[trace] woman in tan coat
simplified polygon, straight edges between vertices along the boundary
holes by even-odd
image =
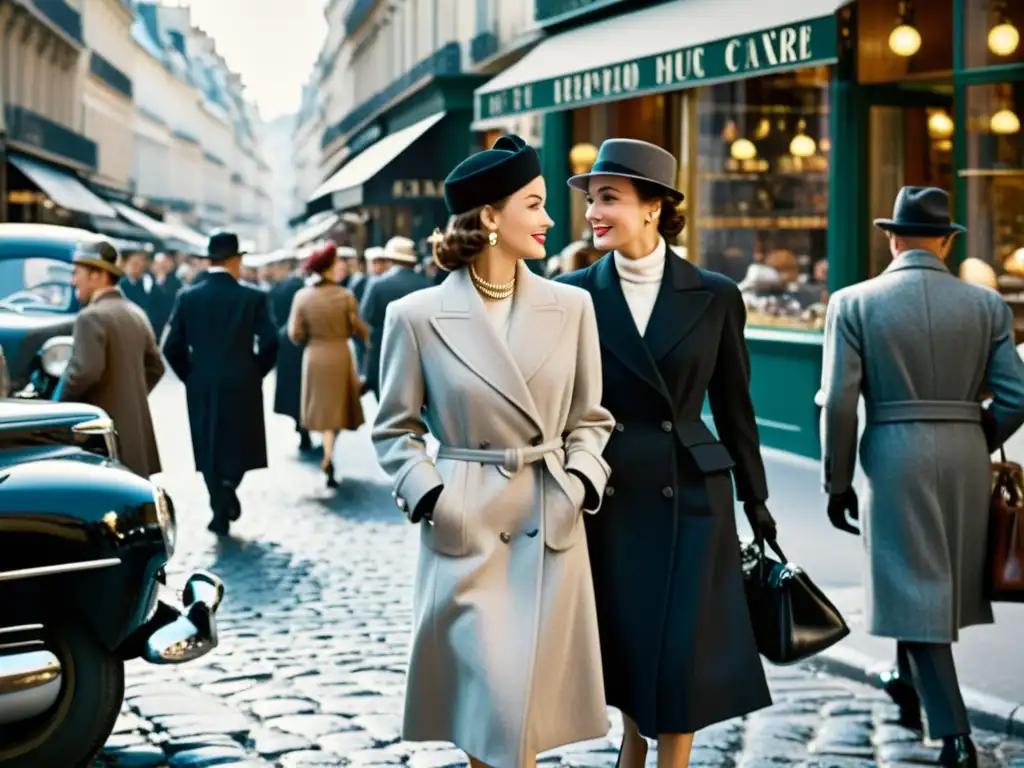
[[[310,284],[296,293],[288,323],[288,334],[293,343],[306,345],[303,357],[301,407],[301,419],[304,430],[323,432],[323,455],[322,466],[329,488],[337,487],[333,463],[333,449],[337,433],[342,430],[355,430],[365,422],[360,400],[360,383],[349,346],[349,339],[354,333],[366,343],[370,330],[359,317],[356,299],[351,292],[337,283],[340,264],[334,243],[329,243],[314,252],[306,262],[305,270],[313,276]]]

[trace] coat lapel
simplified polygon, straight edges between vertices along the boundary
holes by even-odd
[[[658,296],[644,336],[644,340],[654,360],[659,362],[691,332],[712,300],[712,293],[702,289],[702,281],[699,271],[691,264],[669,249],[666,255],[666,264]]]
[[[499,338],[487,314],[482,301],[469,276],[467,268],[450,274],[442,285],[442,305],[440,310],[431,320],[431,324],[443,342],[462,363],[514,405],[541,430],[541,421],[525,379],[505,340]],[[517,327],[510,327],[510,338],[516,337],[516,346],[526,365],[533,365],[537,354],[524,349],[527,339],[522,338],[524,333],[536,333],[540,323],[530,318],[510,319]],[[530,307],[519,307],[523,300],[522,292],[528,295],[533,291],[522,289],[527,280],[517,286],[515,314]],[[524,265],[518,265],[517,282],[523,275]]]
[[[608,252],[595,266],[595,289],[593,296],[601,344],[630,370],[660,393],[668,395],[666,387],[630,312],[621,288],[620,279],[614,263],[614,255]]]
[[[556,295],[548,281],[536,275],[520,260],[517,269],[517,284],[515,302],[511,313],[508,340],[509,351],[524,381],[528,384],[537,372],[548,359],[560,339],[562,330],[566,320],[566,310],[557,303]]]

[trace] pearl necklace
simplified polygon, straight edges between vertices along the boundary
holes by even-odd
[[[469,269],[471,279],[474,285],[480,293],[489,298],[495,300],[503,300],[512,296],[515,290],[516,279],[514,275],[512,280],[504,284],[498,284],[489,282],[484,280],[477,274],[473,265],[470,265]]]

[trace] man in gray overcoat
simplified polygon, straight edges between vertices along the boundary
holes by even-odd
[[[827,309],[820,405],[825,488],[830,497],[828,514],[835,527],[857,534],[858,505],[852,482],[857,457],[859,396],[865,399],[866,424],[860,447],[860,459],[868,482],[863,524],[867,558],[865,589],[868,632],[897,640],[897,671],[885,675],[885,688],[900,707],[902,724],[921,730],[920,709],[923,704],[930,737],[944,741],[939,763],[945,766],[975,766],[977,760],[951,650],[961,628],[994,621],[985,590],[986,535],[991,483],[990,454],[1024,423],[1024,366],[1014,346],[1011,310],[994,290],[959,281],[943,264],[955,235],[965,228],[950,221],[947,193],[935,188],[904,187],[897,196],[893,218],[874,221],[888,235],[893,261],[882,275],[834,293]],[[985,408],[980,401],[988,393],[992,399]]]

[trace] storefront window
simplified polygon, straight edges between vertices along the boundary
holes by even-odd
[[[1024,82],[971,86],[967,88],[968,136],[967,166],[958,172],[965,178],[968,199],[967,212],[967,259],[961,267],[961,277],[997,287],[1014,309],[1019,338],[1024,326],[1024,137],[1021,132],[1020,116],[1024,107]]]
[[[815,68],[707,87],[698,96],[696,203],[695,239],[690,240],[698,251],[700,264],[735,279],[743,291],[750,324],[816,330],[823,327],[828,265],[827,244],[830,135],[828,119],[829,69]]]
[[[953,67],[953,0],[859,0],[856,4],[858,51],[857,64],[858,80],[862,83],[889,83],[910,80],[927,80],[945,76]],[[966,3],[978,4],[990,0],[965,0]]]
[[[964,57],[965,67],[974,68],[1006,64],[1024,63],[1024,46],[1021,39],[1021,32],[1024,28],[1024,4],[1007,0],[965,0],[965,11],[963,31]]]

